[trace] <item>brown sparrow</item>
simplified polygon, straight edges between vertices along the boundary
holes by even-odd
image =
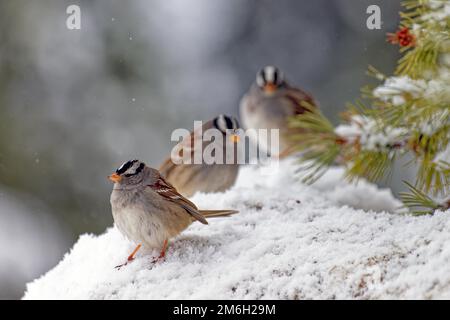
[[[208,141],[202,141],[202,135],[206,130],[214,128],[219,130],[223,136],[222,142],[223,155],[226,156],[226,150],[234,149],[234,158],[231,164],[226,164],[226,158],[223,164],[207,164],[203,162],[200,164],[174,164],[170,157],[163,162],[159,169],[162,176],[169,182],[176,187],[179,192],[185,196],[189,197],[198,192],[210,193],[217,192],[222,192],[228,189],[234,185],[238,174],[239,168],[236,157],[237,152],[235,144],[239,141],[239,136],[236,132],[239,128],[238,122],[235,118],[224,115],[219,116],[203,124],[201,130],[195,130],[179,144],[179,150],[181,155],[185,152],[191,152],[190,159],[194,159],[194,155],[195,148],[193,147],[195,140],[199,141],[199,145],[203,150],[212,142]]]
[[[304,103],[314,106],[318,106],[310,95],[298,88],[289,85],[286,81],[282,72],[277,68],[273,66],[266,66],[256,74],[256,82],[252,85],[247,93],[242,97],[240,105],[240,114],[243,125],[246,129],[280,129],[279,157],[283,157],[288,155],[295,151],[295,144],[288,136],[296,131],[288,127],[288,117],[304,113],[306,110]],[[260,145],[263,149],[268,150],[268,146],[264,144],[264,141],[259,141]]]
[[[161,248],[160,255],[153,262],[165,257],[169,239],[178,235],[194,221],[198,221],[204,224],[208,224],[206,218],[227,216],[239,212],[234,210],[200,210],[190,201],[184,197],[169,183],[163,178],[157,170],[146,166],[142,161],[132,160],[126,162],[108,178],[115,183],[110,199],[114,221],[119,231],[128,238],[138,244],[125,263],[116,267],[119,268],[133,260],[136,253],[142,245],[148,248]]]

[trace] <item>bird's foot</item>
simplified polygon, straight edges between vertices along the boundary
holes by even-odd
[[[132,261],[134,260],[134,257],[128,257],[127,261],[124,262],[126,263],[118,264],[120,265],[114,267],[114,269],[120,270],[120,268],[124,267]]]
[[[135,259],[133,258],[128,258],[126,262],[122,264],[118,265],[114,267],[115,269],[119,270],[123,267],[127,265]]]
[[[115,265],[115,269],[120,270],[121,267],[125,266],[129,263],[134,260],[134,257],[137,252],[141,247],[143,245],[139,244],[129,256],[130,257],[128,257],[126,262],[120,265],[116,266]]]
[[[128,264],[128,262],[125,262],[125,263],[118,265],[114,267],[115,269],[120,270],[120,269]]]
[[[152,262],[152,266],[153,265],[160,261],[165,259],[166,253],[168,246],[168,240],[166,239],[163,244],[163,246],[161,250],[160,254],[157,258],[153,258],[151,264]]]
[[[160,261],[164,261],[165,259],[165,253],[161,253],[158,257],[154,257],[151,262],[153,265]]]

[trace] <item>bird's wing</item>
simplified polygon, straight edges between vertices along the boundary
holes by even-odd
[[[209,224],[206,220],[200,213],[196,205],[183,196],[168,182],[164,178],[160,176],[154,184],[148,185],[151,189],[165,199],[178,205],[184,209],[194,218],[200,222],[204,224]]]
[[[305,92],[300,89],[292,87],[288,87],[290,88],[286,94],[286,98],[295,106],[294,112],[297,116],[297,114],[302,114],[306,112],[312,107],[318,107],[318,105],[314,99],[311,95]]]

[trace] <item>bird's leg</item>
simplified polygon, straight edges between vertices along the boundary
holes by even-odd
[[[135,255],[141,247],[143,245],[139,244],[138,244],[136,248],[133,251],[128,257],[126,262],[122,264],[115,267],[115,268],[119,269],[124,266],[128,264],[130,262],[134,260],[134,257]]]
[[[157,258],[161,259],[165,258],[167,247],[168,249],[168,241],[167,238],[164,242],[163,247],[161,251],[160,256]]]
[[[137,246],[127,259],[127,261],[131,261],[135,259],[134,258],[135,255],[141,247],[143,245],[139,244]]]
[[[153,264],[159,261],[160,260],[165,258],[167,247],[168,249],[168,240],[166,239],[163,244],[163,246],[161,250],[160,255],[156,258],[154,258],[152,262]]]

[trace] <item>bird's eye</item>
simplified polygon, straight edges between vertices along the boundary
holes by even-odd
[[[268,85],[279,87],[285,85],[283,73],[276,67],[274,66],[267,66],[258,72],[256,81],[258,86],[261,88],[263,88]]]
[[[139,160],[132,160],[125,162],[123,165],[116,170],[116,173],[120,175],[121,174],[127,171],[134,163],[138,161]]]
[[[221,114],[213,120],[213,124],[214,128],[215,128],[221,131],[221,132],[225,134],[227,129],[233,129],[235,125],[235,122],[228,116]]]
[[[266,83],[265,74],[264,70],[262,70],[258,72],[256,77],[256,81],[257,85],[261,88],[265,86]]]
[[[272,74],[273,79],[274,80],[272,80],[274,84],[278,85],[280,82],[280,74],[278,70],[279,69],[275,69],[273,72],[273,76]]]
[[[125,173],[124,175],[125,177],[129,177],[137,175],[144,169],[145,165],[144,163],[140,163],[138,167],[137,167],[133,173]],[[133,170],[133,168],[130,169]]]
[[[278,74],[277,72],[277,76],[275,84],[279,87],[282,87],[286,85],[284,78],[284,77],[283,73],[279,72]]]

